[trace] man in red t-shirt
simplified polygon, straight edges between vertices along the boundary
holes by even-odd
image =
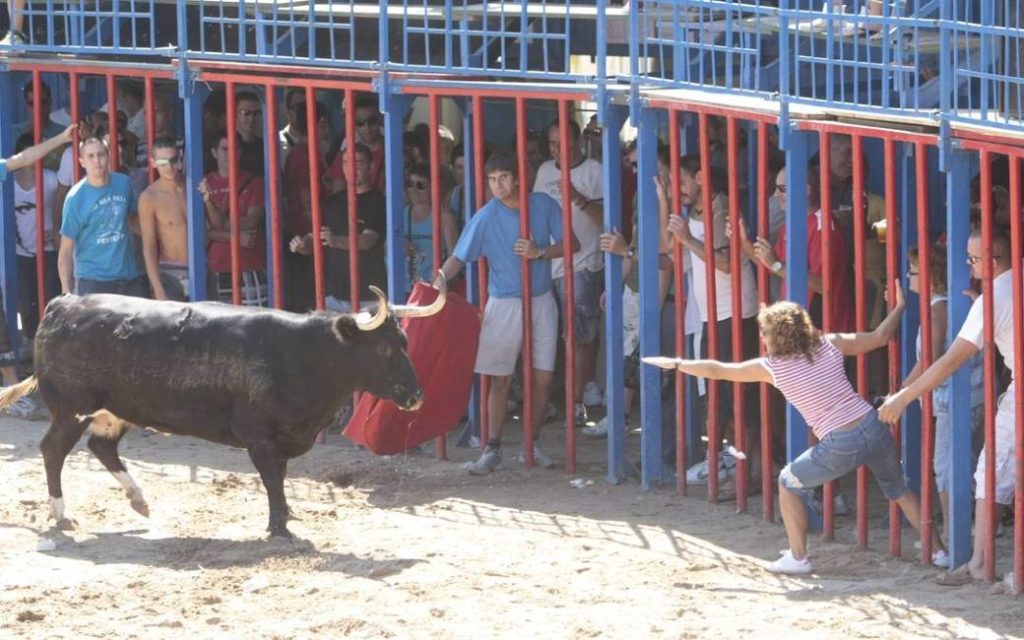
[[[823,291],[824,276],[820,197],[820,177],[817,167],[812,166],[808,172],[807,201],[808,206],[807,229],[808,307],[816,325],[823,328],[821,295]],[[855,330],[854,311],[852,307],[847,266],[849,255],[846,239],[833,222],[830,247],[830,322],[827,330],[835,332],[846,332]],[[742,245],[747,254],[758,260],[779,277],[785,277],[786,263],[779,258],[786,255],[786,226],[782,226],[774,246],[767,240],[761,237],[751,244],[741,224]],[[786,209],[786,177],[784,167],[776,176],[775,195],[782,210]],[[783,286],[782,297],[787,297]]]
[[[199,185],[206,211],[208,249],[207,256],[210,279],[208,295],[209,299],[232,302],[232,284],[229,169],[230,164],[227,131],[223,129],[214,135],[208,147],[217,169],[207,174]],[[265,210],[263,177],[239,170],[237,175],[240,237],[239,241],[240,267],[242,283],[242,304],[249,306],[266,306],[268,302],[268,290],[265,270],[266,246],[263,224]]]

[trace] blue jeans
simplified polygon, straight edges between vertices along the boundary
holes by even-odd
[[[872,409],[859,423],[852,427],[830,432],[818,443],[806,451],[786,466],[780,474],[780,482],[788,490],[794,493],[810,496],[815,488],[845,475],[863,465],[869,467],[886,498],[892,500],[900,498],[908,490],[903,474],[899,456],[888,426],[878,419],[876,411]]]

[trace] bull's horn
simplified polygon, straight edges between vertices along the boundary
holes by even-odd
[[[391,313],[397,317],[407,317],[412,318],[432,316],[441,311],[445,304],[447,292],[447,280],[443,272],[439,270],[437,280],[440,285],[438,290],[438,294],[434,302],[427,306],[401,305],[391,306]]]
[[[358,328],[364,331],[371,331],[376,329],[382,325],[388,316],[388,307],[386,295],[377,287],[371,285],[369,288],[376,296],[378,300],[378,306],[376,312],[372,315],[368,312],[363,311],[355,315],[355,320]]]

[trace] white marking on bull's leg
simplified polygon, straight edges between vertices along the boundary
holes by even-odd
[[[127,471],[113,472],[114,476],[125,490],[133,509],[145,517],[149,517],[149,508],[141,489]]]
[[[51,517],[56,521],[56,525],[59,529],[66,530],[73,530],[75,527],[75,521],[65,516],[65,506],[62,498],[55,498],[51,496],[50,500],[51,506],[50,513]]]

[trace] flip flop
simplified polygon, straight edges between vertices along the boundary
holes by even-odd
[[[974,579],[969,572],[960,573],[952,572],[946,572],[939,575],[935,578],[935,583],[942,586],[955,587],[964,586],[973,583]]]

